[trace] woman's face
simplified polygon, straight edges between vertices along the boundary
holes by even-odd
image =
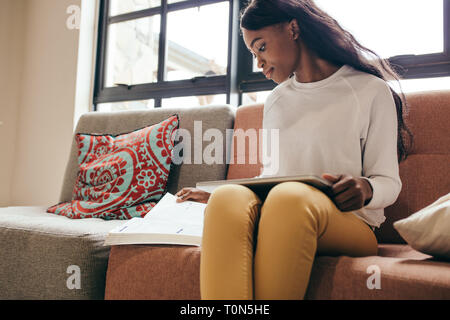
[[[300,60],[300,48],[298,40],[299,36],[297,21],[294,19],[289,23],[285,23],[269,26],[256,31],[248,30],[243,28],[242,30],[244,41],[247,47],[257,60],[259,69],[261,67],[266,78],[271,79],[278,84],[288,79],[292,73],[296,70]]]

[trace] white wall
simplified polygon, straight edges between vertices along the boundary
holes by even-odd
[[[13,177],[14,156],[16,149],[16,135],[19,111],[19,105],[21,92],[20,85],[23,70],[22,65],[24,54],[24,43],[23,36],[26,28],[25,9],[26,0],[0,0],[0,109],[0,206],[6,206],[10,203],[11,197],[11,184]]]
[[[0,83],[11,82],[5,106],[2,100],[0,121],[4,123],[0,128],[1,144],[2,150],[0,158],[1,172],[0,206],[33,205],[49,206],[57,203],[72,140],[76,84],[79,29],[69,30],[65,24],[69,16],[66,11],[70,5],[81,5],[81,0],[0,0],[1,23],[0,34],[1,54],[0,59],[1,67],[7,67],[7,73],[0,72]],[[8,39],[15,42],[11,47]],[[2,152],[5,145],[6,151]]]
[[[80,29],[78,55],[76,91],[74,117],[73,116],[74,129],[81,115],[92,110],[93,106],[94,83],[95,77],[96,51],[97,51],[98,29],[99,3],[98,0],[81,0],[81,12]]]

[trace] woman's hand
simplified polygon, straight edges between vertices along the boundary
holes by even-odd
[[[355,178],[349,175],[331,175],[326,173],[321,176],[332,183],[332,194],[335,205],[343,212],[357,210],[365,206],[372,198],[373,193],[371,185],[366,179],[360,178]]]
[[[200,190],[195,188],[187,187],[189,188],[184,188],[179,191],[175,194],[178,198],[176,201],[177,203],[182,202],[188,200],[196,202],[204,203],[206,204],[211,194],[202,190]]]

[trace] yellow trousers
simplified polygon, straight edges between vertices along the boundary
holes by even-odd
[[[218,187],[210,196],[205,212],[203,237],[201,247],[200,280],[201,298],[207,300],[248,300],[252,299],[263,300],[283,299],[288,300],[303,299],[307,288],[315,255],[336,255],[359,256],[376,255],[378,246],[373,230],[363,221],[350,212],[341,212],[326,195],[314,187],[298,182],[284,182],[273,187],[262,202],[258,195],[245,186],[228,184]]]

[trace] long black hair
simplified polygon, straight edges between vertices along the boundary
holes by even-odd
[[[360,44],[351,33],[343,29],[338,22],[316,5],[313,0],[250,0],[241,12],[240,21],[240,27],[245,29],[254,31],[269,26],[291,21],[296,18],[300,29],[302,39],[306,46],[321,58],[336,65],[343,65],[347,64],[358,70],[371,74],[386,81],[391,80],[399,81],[400,77],[388,61],[380,58],[376,53]],[[401,97],[390,87],[396,105],[398,125],[398,141],[397,146],[399,163],[405,160],[412,149],[413,141],[413,135],[404,122],[403,113],[408,113],[408,107],[405,96],[400,88]],[[363,53],[373,55],[373,59],[366,58]]]

